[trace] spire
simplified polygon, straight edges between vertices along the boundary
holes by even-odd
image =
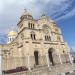
[[[42,18],[46,18],[46,15],[43,13],[41,17]]]
[[[51,23],[55,23],[54,20],[53,20],[48,16],[44,13],[43,13],[41,17],[41,19],[46,19],[50,21]]]
[[[45,13],[44,11],[42,15],[41,14],[41,19],[48,19],[49,18]]]

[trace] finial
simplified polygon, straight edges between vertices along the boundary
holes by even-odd
[[[41,17],[42,18],[46,18],[46,16],[44,12]]]
[[[42,11],[42,15],[40,16],[46,16],[45,11]]]
[[[23,14],[21,15],[24,15],[29,14],[29,13],[26,8],[23,10]]]
[[[27,9],[25,7],[24,11],[27,12]]]
[[[42,16],[46,16],[44,12],[42,15]]]

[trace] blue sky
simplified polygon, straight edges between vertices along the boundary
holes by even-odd
[[[34,18],[38,19],[44,12],[47,16],[50,16],[50,18],[54,19],[58,26],[61,28],[65,41],[67,41],[70,47],[73,47],[71,48],[75,49],[75,27],[74,29],[75,25],[74,27],[75,23],[75,0],[0,0],[0,41],[1,43],[5,43],[6,41],[6,39],[4,39],[8,36],[6,36],[8,32],[12,29],[12,24],[15,30],[18,28],[16,27],[18,20],[19,22],[19,17],[20,17],[22,13],[25,8],[29,10],[34,17]]]

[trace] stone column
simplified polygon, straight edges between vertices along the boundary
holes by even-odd
[[[30,65],[30,55],[28,53],[28,70],[30,71],[31,70]]]
[[[62,64],[61,56],[59,52],[59,56],[60,64]]]
[[[46,53],[47,64],[49,68],[50,67],[49,56],[48,58],[48,53]]]
[[[62,61],[60,53],[61,47],[61,43],[59,41],[59,56],[60,64],[62,64]]]
[[[72,58],[70,53],[70,49],[67,43],[66,42],[66,46],[68,50],[68,54],[69,58],[71,64],[73,65],[73,63]]]
[[[70,62],[73,66],[72,56],[71,58],[70,52],[68,52]]]

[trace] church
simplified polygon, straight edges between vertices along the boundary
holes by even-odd
[[[1,51],[2,49],[2,70],[5,71],[6,71],[18,68],[25,68],[29,70],[31,70],[39,67],[46,66],[48,67],[57,65],[67,63],[65,64],[70,63],[71,63],[70,50],[70,49],[67,43],[63,38],[63,37],[62,33],[60,29],[53,20],[44,14],[37,20],[33,18],[33,17],[27,10],[23,10],[25,11],[23,12],[17,25],[17,26],[19,30],[18,32],[17,32],[13,30],[11,30],[8,34],[8,39],[7,44],[2,45],[1,43],[0,48]]]

